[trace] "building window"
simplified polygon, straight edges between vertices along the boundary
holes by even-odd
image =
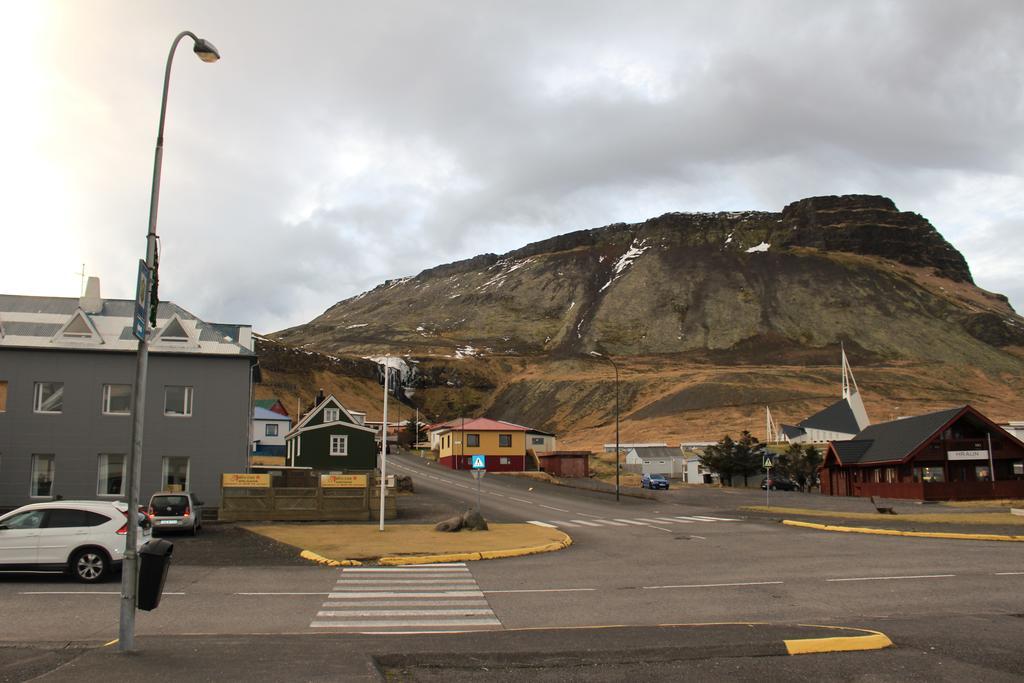
[[[539,445],[544,445],[545,441],[544,442],[544,437],[538,437],[534,436],[536,437],[531,437],[531,444],[536,446]]]
[[[499,447],[507,448],[512,446],[512,434],[499,434]]]
[[[340,420],[340,410],[337,408],[324,408],[324,422],[336,422]]]
[[[914,468],[914,480],[926,483],[940,483],[945,481],[944,471],[941,466],[920,466]]]
[[[466,436],[467,442],[467,446],[472,447],[480,447],[480,434],[469,434]]]
[[[103,414],[121,414],[125,415],[130,414],[132,389],[132,386],[128,384],[103,384],[102,405],[102,410]]]
[[[987,465],[979,465],[975,466],[975,480],[981,482],[987,482],[992,481],[992,473],[990,467]]]
[[[279,432],[279,425],[275,424],[265,424],[265,436],[272,437],[278,436]]]
[[[8,381],[0,381],[0,412],[5,412],[6,408],[8,388]]]
[[[506,465],[510,464],[510,458],[506,457],[503,457],[499,458],[499,463],[502,465]]]
[[[63,396],[64,384],[57,382],[36,382],[35,387],[34,410],[37,413],[46,413],[55,414],[62,413],[63,405]]]
[[[330,456],[347,456],[347,443],[348,435],[331,435],[330,448]]]
[[[162,490],[174,492],[188,491],[190,462],[188,457],[176,456],[162,457],[162,463],[161,482]]]
[[[124,495],[124,474],[125,456],[121,454],[101,454],[98,458],[98,468],[97,495],[104,496],[119,496]]]
[[[193,409],[193,387],[189,386],[165,386],[165,403],[164,414],[168,416],[191,416]]]
[[[52,497],[55,466],[55,456],[52,454],[33,454],[32,459],[30,497]]]

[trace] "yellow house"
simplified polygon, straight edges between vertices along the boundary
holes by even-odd
[[[521,471],[525,470],[526,450],[526,427],[507,422],[485,418],[477,418],[470,420],[452,420],[448,422],[448,427],[439,433],[439,462],[444,466],[453,469],[472,469],[472,456],[484,456],[486,469],[493,471]]]

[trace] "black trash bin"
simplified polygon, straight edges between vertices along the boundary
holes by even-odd
[[[137,589],[137,609],[149,611],[155,609],[159,605],[173,551],[173,544],[165,539],[154,539],[144,544],[139,551],[139,573]]]

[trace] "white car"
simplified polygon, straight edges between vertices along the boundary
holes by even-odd
[[[0,517],[0,572],[68,572],[79,581],[92,583],[104,580],[112,570],[121,565],[126,544],[128,517],[126,504],[122,502],[60,500],[29,504]],[[140,548],[151,536],[150,525],[145,515],[140,514],[140,526],[137,543]]]

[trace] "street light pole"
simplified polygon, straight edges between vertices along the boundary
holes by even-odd
[[[133,650],[138,568],[138,557],[136,547],[138,535],[138,514],[141,474],[144,414],[148,365],[148,335],[149,323],[144,320],[142,337],[138,340],[136,369],[133,390],[133,414],[131,454],[126,464],[125,480],[129,486],[126,543],[123,560],[118,650],[124,652]],[[158,132],[155,151],[146,248],[146,266],[154,283],[156,275],[157,235],[156,231],[163,148],[163,140],[170,73],[174,54],[179,43],[186,35],[194,40],[194,53],[204,62],[216,62],[219,58],[219,52],[212,44],[189,31],[183,31],[176,36],[170,48],[165,69]],[[145,310],[149,318],[153,289],[152,284],[145,293]]]
[[[617,366],[611,356],[593,351],[589,353],[594,356],[606,359],[613,367],[615,379],[615,445],[616,467],[616,483],[615,490],[617,503],[620,499],[620,457],[619,404],[619,376]]]

